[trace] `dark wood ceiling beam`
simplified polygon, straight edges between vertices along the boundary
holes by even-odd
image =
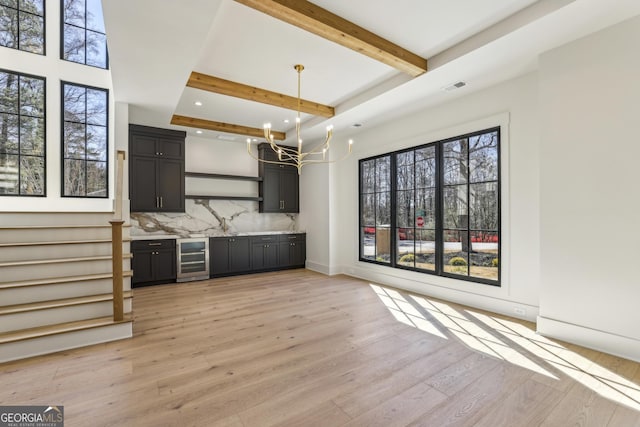
[[[173,115],[170,123],[176,125],[221,132],[230,133],[259,138],[264,138],[264,129],[260,128],[256,128],[239,125],[220,122],[197,118],[179,115]],[[286,136],[284,132],[272,131],[270,132],[276,140],[285,140]]]
[[[250,86],[240,83],[235,82],[193,71],[186,86],[220,94],[262,103],[297,111],[298,107],[298,98]],[[333,107],[302,99],[300,102],[300,111],[306,113],[329,118],[334,116],[335,112]]]
[[[427,71],[427,60],[365,29],[306,0],[234,0],[240,3],[317,35],[363,54],[413,76],[421,75]]]

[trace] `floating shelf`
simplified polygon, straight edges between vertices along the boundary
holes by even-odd
[[[185,195],[185,199],[193,199],[216,200],[236,200],[257,201],[262,201],[262,197],[240,196],[223,196],[201,195]]]
[[[235,180],[254,181],[259,182],[263,180],[263,177],[249,176],[241,176],[237,175],[217,174],[210,173],[190,172],[185,172],[185,177],[190,177],[205,178],[214,179]]]

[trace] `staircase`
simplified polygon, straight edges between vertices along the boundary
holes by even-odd
[[[111,226],[112,213],[84,213],[80,212],[48,213],[1,213],[0,230],[0,363],[77,347],[132,337],[131,259],[129,229],[126,225],[123,229],[123,274],[124,320],[114,320]]]

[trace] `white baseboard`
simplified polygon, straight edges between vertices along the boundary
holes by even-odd
[[[430,277],[423,281],[401,276],[402,272],[395,274],[390,274],[379,269],[347,266],[341,266],[339,271],[333,274],[341,273],[361,279],[370,281],[376,284],[385,285],[427,296],[484,310],[499,314],[534,322],[539,314],[539,307],[533,305],[511,300],[499,295],[494,296],[455,289],[445,286],[427,282],[426,280],[435,280]]]
[[[538,316],[537,323],[537,332],[542,335],[558,339],[583,346],[638,362],[640,362],[640,342],[639,340],[602,331],[549,318]]]
[[[307,260],[305,264],[305,268],[306,268],[313,271],[327,275],[332,275],[330,268],[326,264],[322,264]]]

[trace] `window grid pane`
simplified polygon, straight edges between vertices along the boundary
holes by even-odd
[[[20,1],[3,1],[0,5],[0,46],[11,48],[42,55],[45,55],[45,23],[44,0],[22,0]]]
[[[45,99],[45,82],[44,78],[26,75],[0,70],[0,115],[0,195],[23,196],[45,196]]]
[[[103,198],[108,197],[108,116],[107,112],[108,98],[108,91],[104,89],[94,88],[63,82],[62,88],[63,98],[63,145],[62,152],[64,169],[62,195],[68,197],[80,197]]]
[[[381,262],[382,252],[391,249],[389,261],[390,267],[399,267],[476,282],[500,285],[499,263],[500,241],[499,129],[496,128],[429,144],[410,150],[393,153],[393,162],[389,162],[390,156],[360,160],[361,204],[361,260]],[[390,195],[391,182],[393,182],[393,198],[387,199]],[[388,222],[389,211],[394,213]]]
[[[61,0],[64,24],[61,30],[63,43],[61,58],[69,61],[105,69],[108,69],[108,59],[107,44],[102,10],[100,0]]]

